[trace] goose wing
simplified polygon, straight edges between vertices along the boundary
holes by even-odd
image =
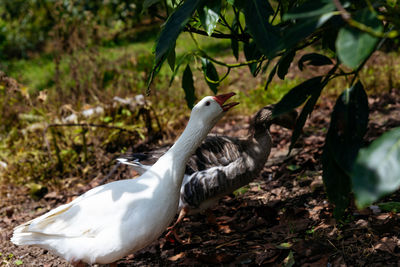
[[[135,193],[131,189],[135,180],[122,180],[94,188],[67,204],[62,205],[42,215],[15,228],[12,241],[17,244],[24,243],[24,237],[31,233],[55,237],[79,237],[86,236],[90,237],[94,236],[104,229],[111,226],[115,227],[117,222],[121,222],[128,209],[135,210],[135,198],[145,198],[146,190],[138,190],[137,185]]]
[[[228,194],[253,180],[255,171],[248,167],[248,159],[244,158],[239,158],[225,166],[217,166],[201,171],[196,172],[189,176],[185,184],[182,186],[181,191],[180,208],[187,206],[194,210],[200,208],[204,210],[203,203],[208,202],[212,202],[224,195]]]
[[[217,166],[226,166],[230,164],[242,156],[244,151],[243,145],[243,141],[239,139],[233,137],[221,136],[215,136],[209,135],[190,158],[186,168],[187,170],[186,174],[191,174],[197,171],[201,171]]]

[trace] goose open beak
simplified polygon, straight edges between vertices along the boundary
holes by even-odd
[[[229,103],[224,105],[225,102],[230,98],[236,94],[232,92],[232,93],[223,94],[219,95],[213,97],[216,102],[220,105],[224,112],[228,111],[231,108],[239,104],[239,102],[235,102]]]

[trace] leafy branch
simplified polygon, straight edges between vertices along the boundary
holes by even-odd
[[[368,121],[368,103],[366,94],[359,74],[373,53],[379,49],[386,40],[398,38],[400,30],[400,20],[398,16],[399,4],[395,1],[346,1],[344,5],[338,0],[289,1],[278,1],[278,5],[271,5],[269,0],[227,1],[212,1],[186,0],[170,14],[157,42],[153,70],[151,74],[152,80],[167,57],[176,56],[173,51],[179,34],[183,31],[189,32],[196,45],[196,50],[186,53],[183,58],[187,61],[200,59],[205,81],[215,94],[221,82],[229,76],[231,69],[247,66],[254,77],[271,66],[265,88],[271,83],[276,74],[283,81],[299,51],[318,45],[318,53],[314,52],[303,54],[297,64],[301,72],[308,64],[316,67],[333,65],[326,74],[311,78],[293,87],[275,106],[274,116],[302,106],[292,137],[291,149],[299,137],[308,117],[312,112],[323,90],[332,79],[345,76],[349,85],[338,98],[331,116],[331,122],[325,142],[322,164],[324,181],[329,199],[335,206],[335,216],[340,219],[349,205],[353,188],[349,178],[353,176],[353,166],[363,141],[363,137]],[[230,40],[232,53],[236,59],[236,63],[228,63],[217,57],[213,57],[200,47],[194,35],[206,36],[210,38]],[[189,61],[187,63],[182,84],[187,101],[192,105],[195,100],[195,88]],[[214,64],[226,68],[224,75],[220,78]],[[172,78],[177,74],[181,61],[173,70]],[[228,22],[226,14],[233,14],[232,24]],[[240,51],[244,54],[245,60],[238,59]],[[366,197],[357,190],[354,196]],[[379,192],[373,200],[387,193]],[[371,160],[372,156],[362,158],[365,161]],[[400,185],[400,166],[397,176]],[[282,20],[276,24],[277,17]]]

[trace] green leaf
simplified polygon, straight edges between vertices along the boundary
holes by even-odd
[[[312,94],[317,91],[320,91],[322,78],[323,77],[319,76],[310,79],[298,85],[290,90],[275,106],[273,112],[273,117],[276,117],[280,115],[290,111],[296,108],[305,102],[310,96]]]
[[[289,249],[293,247],[293,244],[288,242],[283,242],[285,243],[281,243],[275,247],[279,248],[277,249]]]
[[[194,84],[192,72],[190,68],[189,64],[188,64],[185,69],[183,74],[182,81],[182,89],[183,87],[185,93],[185,97],[187,104],[190,109],[192,109],[196,100]]]
[[[172,75],[171,76],[169,84],[169,86],[171,86],[175,78],[178,73],[180,67],[186,60],[190,55],[191,54],[186,54],[178,58],[177,62],[175,64],[175,68]]]
[[[199,6],[202,2],[202,0],[187,0],[178,8],[170,16],[164,26],[157,41],[155,52],[155,65],[157,65],[164,60],[170,51],[175,45],[177,38],[188,22],[194,12]]]
[[[207,0],[204,5],[198,9],[198,12],[201,23],[203,27],[206,31],[210,37],[215,28],[219,19],[219,15],[221,8],[221,0]]]
[[[295,145],[302,132],[303,128],[308,117],[311,114],[318,99],[324,86],[325,85],[321,83],[320,85],[315,85],[317,86],[313,91],[311,96],[307,101],[302,110],[296,122],[291,138],[291,143],[289,147],[289,153],[291,152]]]
[[[218,90],[219,82],[219,77],[218,73],[215,67],[211,61],[205,58],[201,58],[202,65],[202,69],[204,74],[205,79],[208,85],[214,94],[217,94]],[[214,82],[218,82],[218,83],[216,83]]]
[[[277,71],[278,77],[282,80],[284,80],[285,77],[288,72],[290,66],[293,60],[296,53],[296,51],[292,50],[283,55],[280,59],[278,64],[279,66]]]
[[[156,43],[155,50],[155,59],[152,70],[149,76],[147,84],[147,93],[151,92],[150,91],[150,86],[155,76],[160,70],[162,65],[166,58],[170,53],[172,49],[174,49],[176,41],[179,35],[184,28],[195,11],[202,2],[204,0],[187,0],[171,14],[164,26],[160,34]]]
[[[298,42],[305,39],[317,29],[330,19],[334,15],[331,13],[318,17],[313,17],[306,19],[300,19],[295,21],[297,22],[289,26],[283,30],[283,35],[282,40],[279,44],[281,49],[289,49],[298,44]]]
[[[239,196],[244,194],[250,190],[250,188],[247,184],[246,186],[244,186],[234,191],[233,193],[235,196]]]
[[[231,40],[231,47],[233,54],[236,59],[237,61],[239,57],[239,44],[238,40],[237,40],[233,38]]]
[[[374,51],[378,38],[372,36],[366,32],[362,32],[357,29],[347,26],[340,29],[336,42],[336,50],[339,58],[341,62],[350,68],[355,69]],[[382,22],[377,18],[375,13],[371,12],[368,8],[366,8],[356,13],[354,17],[355,20],[369,27],[378,32],[381,32],[383,29]]]
[[[231,47],[234,57],[235,55],[236,60],[238,60],[239,56],[239,43],[237,39],[233,37],[232,39],[231,37]],[[231,27],[233,32],[231,33],[234,34],[238,34],[239,27],[238,24],[238,19],[235,15],[235,17],[232,23]]]
[[[352,177],[351,176],[357,207],[362,208],[368,206],[381,197],[396,191],[400,186],[400,127],[399,127],[385,133],[377,139],[368,147],[360,150],[353,168]]]
[[[296,19],[296,21],[290,25],[283,29],[283,36],[280,49],[290,49],[300,41],[306,38],[318,28],[320,27],[332,17],[336,8],[332,0],[311,0],[313,1],[308,1],[301,5],[295,7],[290,10],[283,16],[283,20],[286,21]]]
[[[14,264],[18,266],[23,264],[23,261],[19,259],[18,259],[14,261]]]
[[[174,72],[175,66],[176,55],[175,50],[175,45],[174,48],[171,49],[170,53],[169,53],[167,58],[168,64],[169,65],[171,70]]]
[[[308,1],[303,4],[292,9],[287,13],[283,16],[283,20],[296,19],[304,18],[305,19],[309,19],[310,17],[319,16],[329,13],[335,10],[336,10],[335,3],[331,0],[311,0],[313,1]]]
[[[292,171],[296,171],[300,169],[301,167],[299,165],[291,164],[289,166],[288,164],[286,168],[291,171],[294,172]]]
[[[272,81],[274,76],[275,76],[278,66],[278,64],[275,64],[275,66],[273,68],[270,72],[268,76],[268,78],[264,89],[267,90],[269,85]]]
[[[262,56],[262,54],[258,48],[255,42],[252,42],[248,43],[244,43],[244,44],[243,48],[246,60],[246,61],[257,60],[261,58]],[[248,65],[251,72],[254,77],[258,74],[257,69],[257,63],[253,63],[249,65]]]
[[[334,214],[336,218],[340,218],[349,204],[349,199],[351,190],[350,173],[359,150],[362,144],[368,123],[368,103],[367,96],[362,85],[359,81],[357,84],[342,93],[337,100],[333,111],[331,115],[331,123],[327,134],[322,158],[323,168],[323,179],[329,200],[335,205]]]
[[[288,255],[283,261],[282,264],[283,262],[283,267],[292,267],[295,263],[295,261],[294,256],[292,251],[290,251]]]
[[[351,185],[348,176],[332,157],[323,156],[322,160],[324,173],[323,178],[329,201],[335,205],[334,211],[333,213],[334,217],[338,219],[342,218],[345,211],[348,207],[350,202],[349,195],[351,191]]]
[[[307,65],[320,66],[333,64],[333,63],[330,58],[327,57],[323,55],[316,53],[310,53],[302,56],[298,63],[298,66],[301,71],[304,69],[304,63],[307,63]]]
[[[244,8],[244,12],[246,24],[247,27],[254,40],[262,53],[270,59],[274,57],[279,48],[280,37],[276,28],[270,24],[268,20],[269,16],[273,15],[274,11],[273,9],[267,0],[247,0]]]

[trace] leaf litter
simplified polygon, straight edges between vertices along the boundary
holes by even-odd
[[[182,244],[175,241],[166,240],[163,235],[151,245],[118,261],[118,266],[165,266],[188,265],[234,265],[269,266],[383,266],[397,266],[400,262],[400,241],[398,237],[400,230],[400,215],[392,211],[366,209],[361,211],[351,208],[347,211],[343,221],[337,221],[332,217],[333,208],[327,201],[321,177],[322,171],[320,160],[333,103],[330,98],[322,98],[306,125],[303,133],[296,147],[299,152],[282,163],[265,167],[258,178],[243,190],[222,198],[217,206],[212,210],[215,220],[210,222],[205,214],[198,214],[186,217],[177,230],[180,238],[188,242]],[[65,178],[63,191],[52,188],[39,200],[30,199],[27,187],[9,184],[0,186],[0,266],[70,266],[67,262],[40,248],[15,246],[9,241],[13,227],[38,216],[59,205],[71,200],[81,193],[99,184],[104,177],[98,174],[92,181],[80,181],[76,178]],[[389,129],[400,125],[400,104],[398,92],[390,92],[382,95],[370,97],[370,121],[366,138],[368,144]],[[270,131],[276,146],[271,151],[270,160],[288,150],[291,132],[274,125]],[[225,124],[213,130],[216,134],[243,135],[242,129],[248,124],[248,118],[238,117],[225,120]],[[130,177],[131,173],[128,168],[123,167],[108,181]],[[379,202],[400,202],[400,193],[397,192]]]

